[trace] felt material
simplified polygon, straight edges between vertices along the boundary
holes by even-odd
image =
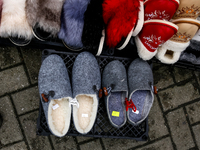
[[[140,4],[140,0],[104,0],[103,5],[102,3],[103,9],[103,16],[104,22],[106,26],[106,43],[108,46],[109,47],[116,47],[120,42],[122,38],[126,38],[129,33],[136,24],[137,23],[139,10]]]
[[[100,41],[100,39],[102,36],[103,25],[104,25],[102,14],[102,4],[103,0],[91,0],[84,15],[84,24],[82,36],[82,42],[85,48],[87,49],[94,50],[98,49]]]
[[[200,65],[200,56],[196,56],[195,54],[186,52],[183,52],[181,55],[179,60],[189,62],[196,65]]]
[[[72,70],[72,82],[73,98],[75,98],[79,101],[78,97],[81,96],[90,97],[92,100],[92,108],[90,113],[88,114],[91,114],[90,119],[88,125],[83,128],[82,126],[81,128],[80,122],[86,122],[82,120],[77,117],[80,116],[80,112],[84,112],[83,110],[79,110],[83,108],[81,105],[79,108],[77,106],[73,106],[73,121],[76,129],[79,133],[83,134],[87,134],[92,128],[94,124],[96,118],[98,107],[98,100],[99,102],[98,92],[101,87],[101,78],[100,69],[97,61],[95,57],[91,53],[87,52],[82,52],[76,57]],[[81,99],[82,103],[86,102],[86,99],[83,98]],[[89,118],[85,118],[86,121]],[[95,86],[96,88],[93,87]]]
[[[3,0],[3,5],[1,17],[1,21],[0,36],[3,37],[7,38],[8,37],[20,37],[29,40],[33,37],[31,27],[28,23],[25,12],[25,4],[26,0]]]
[[[120,61],[116,60],[114,60],[106,65],[103,72],[102,79],[102,86],[107,88],[112,87],[111,92],[108,94],[109,95],[104,97],[105,102],[108,116],[109,120],[113,126],[119,128],[123,126],[126,122],[126,117],[125,103],[125,99],[128,95],[128,88],[127,79],[126,70],[124,66]],[[113,117],[112,114],[114,102],[117,108],[118,109],[115,111],[119,111],[121,115],[118,117]],[[114,87],[111,86],[113,85]]]
[[[51,95],[48,99],[50,100],[48,102],[44,102],[41,97],[41,102],[44,110],[45,116],[47,120],[47,125],[48,123],[49,128],[52,133],[53,134],[57,136],[63,136],[67,133],[63,133],[63,135],[61,135],[55,134],[55,132],[50,126],[51,120],[49,120],[49,110],[50,106],[49,106],[52,100],[64,98],[72,98],[72,93],[71,88],[70,81],[66,67],[61,57],[57,55],[50,55],[44,60],[42,64],[39,72],[38,83],[40,98],[42,93],[47,94],[50,92],[48,91],[53,91],[56,93],[55,94],[52,98]],[[67,122],[69,127],[70,120],[70,116],[66,122]],[[65,109],[70,109],[72,108],[68,106],[70,105],[66,105],[67,108]]]
[[[0,25],[1,23],[1,16],[2,12],[3,0],[0,0]]]
[[[143,108],[143,111],[140,111],[139,114],[141,116],[139,120],[137,116],[135,119],[132,113],[133,113],[131,108],[128,109],[127,113],[127,117],[130,123],[134,124],[132,125],[137,125],[146,119],[152,106],[154,99],[153,90],[152,92],[153,80],[153,74],[150,65],[145,61],[139,58],[137,59],[135,59],[130,65],[128,69],[128,79],[129,93],[129,97],[128,95],[129,100],[132,99],[135,104],[136,108],[138,107],[139,109]],[[136,99],[134,98],[139,99],[139,101],[133,100]],[[134,93],[138,91],[140,93]]]
[[[124,123],[126,119],[126,113],[124,113],[124,109],[125,109],[124,105],[125,95],[127,93],[123,92],[111,92],[111,93],[108,98],[107,105],[109,113],[108,113],[110,117],[109,119],[111,120],[112,124],[115,124],[115,127],[121,127]],[[118,112],[119,112],[119,116],[114,116],[112,115],[113,111]]]
[[[63,6],[63,10],[61,18],[61,28],[59,32],[58,37],[64,41],[67,46],[77,49],[78,48],[82,48],[83,46],[82,39],[82,35],[84,23],[84,14],[86,10],[89,3],[89,0],[66,0]]]

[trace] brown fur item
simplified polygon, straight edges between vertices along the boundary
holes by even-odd
[[[35,26],[36,23],[38,23],[39,27],[45,31],[51,33],[52,36],[55,37],[59,31],[60,29],[60,20],[62,8],[63,4],[65,0],[27,0],[26,11],[28,21],[32,27]]]

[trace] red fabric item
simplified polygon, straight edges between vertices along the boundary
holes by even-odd
[[[106,43],[111,49],[111,47],[115,47],[121,40],[124,36],[124,38],[127,37],[127,36],[131,30],[136,24],[138,19],[138,15],[140,3],[140,1],[144,1],[142,0],[104,0],[103,5],[102,3],[103,11],[103,16],[104,22],[106,26]]]
[[[144,21],[154,19],[160,19],[169,21],[171,19],[178,8],[179,7],[179,3],[175,0],[149,0],[144,3]]]
[[[130,107],[135,113],[137,109],[135,105],[131,99],[130,100],[129,102],[127,98],[125,98],[125,100],[126,110],[127,112]]]
[[[145,23],[144,24],[142,31],[139,34],[139,38],[148,51],[153,52],[160,46],[168,40],[175,34],[177,33],[177,29],[174,27],[166,23],[169,21],[153,22],[154,21]]]
[[[1,25],[1,20],[2,10],[3,4],[3,0],[0,0],[0,23]]]

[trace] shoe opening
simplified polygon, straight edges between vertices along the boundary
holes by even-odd
[[[174,52],[170,50],[167,50],[165,54],[165,58],[166,57],[169,59],[173,59],[174,55]]]

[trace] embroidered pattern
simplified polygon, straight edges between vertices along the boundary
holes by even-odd
[[[156,46],[156,48],[151,45],[154,44],[158,46],[161,46],[165,41],[162,40],[160,35],[158,38],[156,35],[152,35],[147,37],[144,36],[143,39],[145,39],[145,43],[152,49],[156,50],[157,48]]]
[[[149,13],[151,14],[145,14],[145,17],[147,17],[147,20],[156,19],[170,20],[170,15],[166,14],[165,11],[162,11],[162,12],[158,10],[154,10],[156,11]]]
[[[186,17],[192,17],[199,16],[200,14],[200,7],[198,6],[195,7],[195,5],[190,6],[192,7],[187,7],[187,6],[182,8],[181,10],[177,10],[175,16],[176,17],[180,17],[184,15]]]
[[[182,33],[178,32],[176,34],[175,33],[171,39],[175,41],[188,42],[190,39],[191,41],[191,35],[186,33],[187,32]]]

